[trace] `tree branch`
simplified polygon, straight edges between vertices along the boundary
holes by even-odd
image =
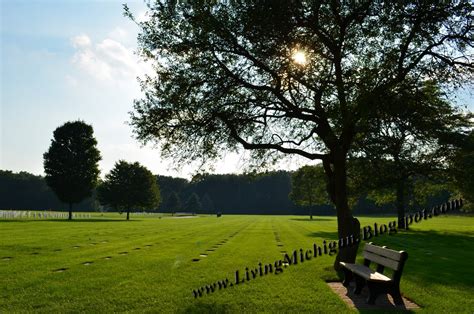
[[[266,149],[273,149],[286,154],[294,154],[302,156],[312,160],[318,159],[323,160],[327,158],[327,154],[310,153],[300,149],[284,147],[280,145],[272,143],[251,143],[244,139],[239,135],[237,130],[235,126],[222,114],[216,114],[227,127],[230,133],[231,138],[232,138],[242,145],[246,149],[255,150]]]

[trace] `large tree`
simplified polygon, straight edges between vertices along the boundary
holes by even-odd
[[[291,175],[291,191],[289,195],[290,199],[299,206],[307,207],[309,210],[310,219],[313,220],[313,206],[327,204],[329,200],[327,193],[325,175],[324,170],[321,165],[313,166],[306,165],[300,168]]]
[[[474,210],[474,139],[474,131],[471,131],[471,133],[460,141],[460,149],[455,153],[450,170],[453,177],[454,184],[456,188],[462,196],[467,202],[466,210]]]
[[[311,160],[322,160],[328,183],[328,193],[337,210],[339,238],[360,233],[360,226],[349,209],[347,191],[347,157],[356,136],[365,132],[374,107],[379,105],[387,91],[394,90],[407,79],[420,80],[433,76],[442,82],[456,84],[472,78],[473,67],[469,53],[473,45],[473,4],[468,1],[445,1],[435,5],[431,2],[333,1],[219,1],[206,4],[192,1],[157,1],[149,4],[148,20],[137,23],[141,30],[138,39],[140,55],[154,64],[155,75],[142,79],[143,98],[136,101],[131,123],[140,141],[158,141],[165,156],[175,157],[179,161],[217,159],[227,150],[250,149],[255,160],[274,160],[289,154],[298,155]],[[354,261],[357,247],[340,250],[337,261]],[[133,18],[127,7],[125,13]]]
[[[387,93],[383,102],[375,110],[374,118],[370,122],[370,132],[356,138],[352,154],[355,158],[350,164],[351,181],[358,191],[369,193],[369,198],[374,199],[377,203],[394,202],[398,211],[399,225],[403,227],[405,211],[410,199],[415,202],[426,195],[427,189],[431,193],[445,189],[449,176],[449,161],[453,159],[455,152],[459,150],[459,144],[458,137],[465,137],[472,126],[470,115],[452,107],[447,99],[435,81],[426,81],[420,86],[406,82],[398,90]]]
[[[50,147],[44,155],[44,164],[45,180],[61,201],[69,204],[69,215],[68,219],[72,220],[72,207],[73,203],[77,203],[90,196],[98,181],[98,176],[100,172],[98,166],[98,162],[101,158],[99,150],[97,148],[97,142],[93,134],[93,127],[81,121],[75,121],[71,122],[67,122],[54,131]]]
[[[129,163],[120,159],[115,165],[113,169],[105,176],[105,180],[101,184],[98,189],[98,197],[101,204],[109,206],[113,208],[127,213],[126,219],[129,220],[130,211],[141,209],[154,209],[158,207],[160,197],[159,190],[155,177],[148,169],[137,162],[133,163]]]

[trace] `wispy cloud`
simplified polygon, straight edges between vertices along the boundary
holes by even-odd
[[[119,41],[124,40],[129,40],[131,36],[130,36],[129,32],[128,32],[121,27],[116,27],[110,32],[108,36],[112,39]]]
[[[72,63],[78,67],[82,71],[100,81],[117,82],[135,80],[137,76],[142,76],[149,71],[149,67],[134,54],[132,48],[128,48],[116,39],[126,37],[126,32],[119,28],[117,28],[109,34],[111,38],[106,38],[97,43],[93,43],[89,36],[85,34],[78,35],[72,38],[71,42],[76,51],[72,59]]]
[[[91,42],[90,38],[86,35],[85,34],[81,34],[81,35],[76,36],[71,39],[71,42],[74,48],[80,49],[84,48],[89,47],[91,46]]]

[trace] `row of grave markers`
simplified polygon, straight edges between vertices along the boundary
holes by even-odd
[[[130,215],[139,216],[161,216],[162,214],[163,213],[151,212],[130,212]]]
[[[40,212],[36,211],[26,211],[4,210],[0,210],[0,219],[60,219],[64,219],[68,218],[68,213],[63,212],[43,211]],[[91,218],[91,214],[87,213],[73,213],[73,218],[78,219],[86,219]]]

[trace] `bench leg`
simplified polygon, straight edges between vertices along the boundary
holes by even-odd
[[[392,291],[391,290],[390,295],[391,295],[393,299],[395,304],[398,305],[404,305],[404,303],[399,290],[397,289],[396,289]]]
[[[375,283],[369,281],[367,283],[369,290],[369,295],[367,299],[367,303],[372,305],[375,304],[375,301],[379,293],[379,288],[377,284],[373,284]]]
[[[366,281],[361,277],[357,275],[355,275],[355,278],[356,286],[354,290],[354,294],[358,295],[359,294],[360,294],[362,290],[365,285]]]
[[[343,286],[348,287],[353,278],[353,273],[349,270],[345,268],[343,269],[344,273],[344,277]]]

